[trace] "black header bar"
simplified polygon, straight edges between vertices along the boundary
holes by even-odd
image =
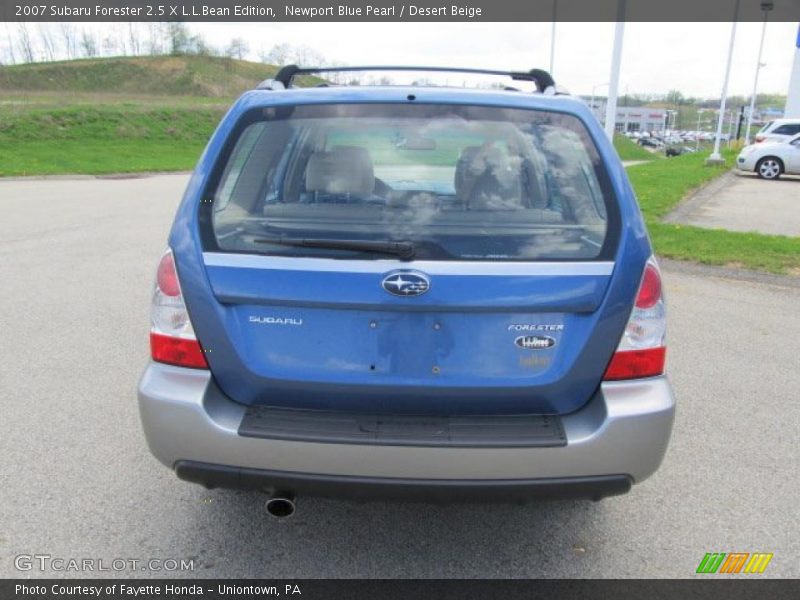
[[[538,600],[564,598],[579,600],[585,598],[600,600],[660,600],[669,599],[692,600],[751,600],[755,599],[786,600],[797,598],[800,591],[799,580],[772,580],[744,574],[737,579],[714,579],[714,575],[692,580],[372,580],[300,579],[296,580],[172,579],[18,579],[0,580],[0,596],[5,600],[140,600],[199,600],[270,599],[275,598],[306,600],[429,600]]]

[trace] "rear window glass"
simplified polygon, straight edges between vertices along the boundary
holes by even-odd
[[[388,258],[378,245],[399,242],[412,249],[415,260],[584,260],[611,257],[616,211],[606,172],[583,124],[573,116],[546,111],[405,103],[401,104],[275,106],[248,114],[236,128],[212,176],[200,213],[205,250],[347,259]]]

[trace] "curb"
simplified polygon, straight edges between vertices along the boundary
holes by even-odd
[[[168,175],[191,175],[193,171],[156,171],[154,172],[109,173],[107,174],[60,174],[46,175],[24,176],[0,176],[0,185],[4,182],[47,181],[65,181],[88,180],[113,180],[136,179]]]
[[[789,275],[781,275],[752,270],[708,265],[697,263],[681,261],[658,257],[659,264],[667,271],[672,271],[677,273],[742,281],[761,284],[766,284],[786,288],[800,289],[800,277]]]

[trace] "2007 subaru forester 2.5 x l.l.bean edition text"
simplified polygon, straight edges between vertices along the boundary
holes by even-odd
[[[580,100],[559,93],[547,72],[483,72],[536,87],[536,92],[432,87],[371,86],[295,88],[294,76],[319,71],[289,66],[236,102],[218,127],[190,180],[158,268],[152,304],[151,359],[139,384],[140,414],[151,452],[181,478],[211,486],[261,489],[285,502],[274,511],[289,514],[291,494],[445,498],[601,497],[623,493],[658,469],[670,438],[675,405],[665,374],[665,310],[660,273],[632,190],[619,160],[596,119]]]

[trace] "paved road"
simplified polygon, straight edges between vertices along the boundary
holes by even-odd
[[[800,316],[800,288],[730,280],[666,269],[666,286],[670,308],[670,372],[680,404],[672,445],[660,472],[626,496],[600,502],[552,502],[526,506],[371,504],[300,498],[296,517],[281,523],[265,517],[260,494],[205,490],[179,481],[149,456],[140,431],[134,389],[147,355],[148,300],[153,274],[185,175],[123,180],[90,179],[0,182],[0,370],[3,429],[0,439],[0,576],[15,576],[13,556],[38,553],[68,558],[193,558],[199,576],[327,577],[627,577],[689,577],[707,551],[765,551],[775,553],[766,575],[800,577],[798,529],[798,434],[800,422]]]
[[[776,181],[765,181],[752,174],[740,174],[732,172],[706,186],[676,209],[668,218],[668,222],[680,222],[707,228],[720,228],[733,231],[752,232],[789,236],[800,236],[800,178],[785,176]]]

